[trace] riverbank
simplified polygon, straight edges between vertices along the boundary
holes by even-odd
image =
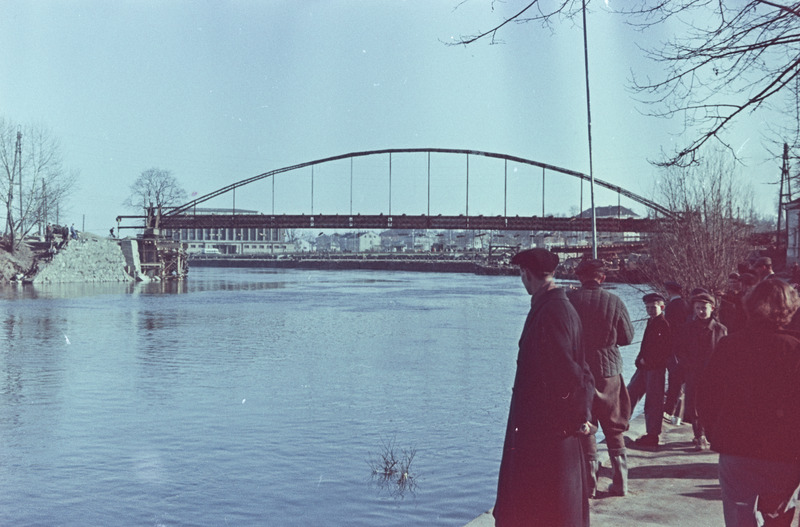
[[[33,268],[36,257],[33,250],[25,244],[22,244],[16,251],[12,252],[7,251],[4,247],[0,248],[0,282],[9,282],[25,275]]]
[[[695,452],[691,441],[693,437],[691,425],[677,425],[665,424],[661,437],[662,445],[655,451],[628,449],[629,477],[629,494],[624,497],[604,497],[602,491],[598,498],[590,501],[591,525],[598,527],[686,526],[715,526],[724,524],[722,512],[721,494],[717,473],[718,454],[710,451]],[[599,474],[598,490],[604,491],[610,483],[611,471],[606,452],[601,445],[601,454],[606,456]],[[642,415],[632,421],[630,431],[626,433],[626,443],[644,434],[644,420]],[[494,527],[494,518],[487,512],[468,523],[466,527]],[[798,526],[797,515],[791,525]]]

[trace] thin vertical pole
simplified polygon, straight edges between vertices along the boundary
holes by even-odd
[[[351,156],[350,161],[350,214],[352,217],[353,211],[353,159]]]
[[[466,208],[465,206],[466,217],[469,217],[469,154],[466,154]]]
[[[542,218],[546,217],[545,216],[545,169],[546,168],[542,167]]]
[[[508,160],[504,158],[504,216],[507,217],[507,164]]]
[[[276,214],[275,213],[275,180],[276,176],[272,175],[271,177],[272,181],[272,215]]]
[[[389,208],[388,206],[389,216],[393,215],[392,214],[392,154],[390,151],[389,156]]]
[[[314,164],[310,167],[312,168],[311,175],[311,214],[313,217],[314,213]]]
[[[430,161],[430,152],[428,152],[427,155],[427,211],[427,215],[430,216],[430,206],[431,184]]]
[[[235,186],[232,190],[232,212],[235,217],[236,211],[236,189]]]
[[[587,119],[589,162],[590,188],[591,206],[592,242],[592,254],[594,259],[597,259],[598,254],[597,247],[597,233],[595,209],[593,164],[592,153],[591,119],[590,100],[589,73],[588,44],[586,14],[586,0],[583,0],[582,7],[584,48],[585,66],[586,99],[587,103]]]

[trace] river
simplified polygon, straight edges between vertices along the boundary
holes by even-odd
[[[327,271],[206,268],[192,270],[186,282],[169,284],[83,284],[2,288],[0,307],[0,525],[90,525],[461,526],[493,505],[520,331],[530,303],[518,277],[367,271]],[[392,448],[398,462],[414,453],[407,479],[379,477],[372,470]],[[615,287],[636,320],[645,317],[639,291],[627,285]],[[623,348],[628,381],[639,344]],[[637,322],[637,342],[641,337],[644,322]]]

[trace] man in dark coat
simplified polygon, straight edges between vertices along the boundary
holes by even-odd
[[[586,361],[594,378],[595,392],[592,410],[592,421],[595,426],[599,423],[604,433],[613,471],[612,483],[608,490],[612,495],[625,495],[627,490],[627,455],[623,433],[628,430],[631,411],[631,403],[622,374],[622,358],[618,347],[632,343],[634,331],[627,309],[619,297],[601,288],[606,276],[604,263],[596,258],[581,261],[575,272],[582,285],[580,289],[570,291],[567,295],[581,319],[583,331],[582,335]],[[589,475],[590,497],[595,494],[597,482],[597,473],[599,466],[595,434],[584,437],[584,448],[587,458]]]
[[[686,376],[685,413],[692,421],[694,436],[694,443],[697,450],[706,450],[710,447],[705,434],[704,424],[698,417],[696,400],[699,383],[719,341],[727,335],[727,328],[712,317],[716,304],[714,296],[702,293],[692,297],[692,305],[696,315],[691,322],[687,323],[681,336],[680,351],[678,358],[679,363],[683,366]]]
[[[522,281],[528,293],[532,295],[531,306],[519,343],[517,366],[499,475],[497,499],[494,509],[495,526],[508,527],[541,525],[566,527],[589,526],[588,488],[584,456],[579,435],[590,434],[591,405],[594,393],[592,376],[584,360],[581,342],[581,322],[563,290],[555,286],[552,276],[559,260],[556,255],[543,249],[532,249],[517,253],[511,263],[520,266]]]
[[[645,400],[644,410],[646,429],[646,434],[635,441],[634,446],[648,448],[657,448],[662,428],[665,376],[666,366],[673,353],[672,334],[670,327],[662,311],[666,300],[660,294],[650,293],[643,297],[648,317],[647,325],[642,340],[640,350],[635,362],[637,369],[629,383],[628,390],[631,400],[631,405],[634,409],[643,396]]]

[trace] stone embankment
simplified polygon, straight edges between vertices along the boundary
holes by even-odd
[[[72,240],[48,260],[42,258],[38,260],[38,271],[32,280],[34,284],[76,282],[123,282],[135,280],[128,271],[132,268],[122,249],[118,240],[82,234],[78,240]]]

